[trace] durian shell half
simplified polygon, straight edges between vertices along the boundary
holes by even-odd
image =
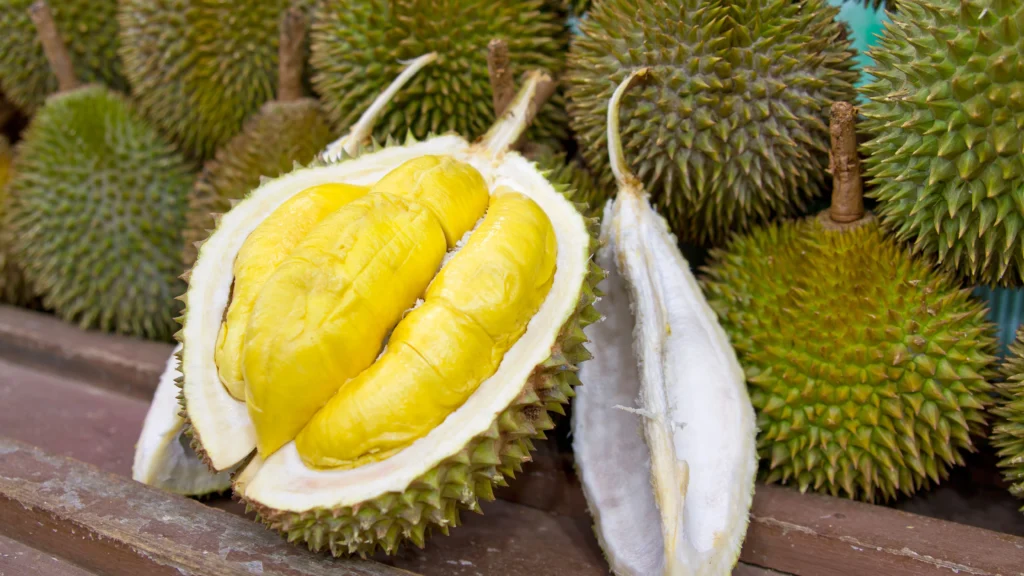
[[[604,274],[591,260],[596,246],[596,222],[584,218],[562,190],[552,185],[535,165],[517,153],[503,151],[521,135],[538,79],[532,75],[505,115],[479,144],[471,144],[460,136],[448,135],[357,150],[347,144],[339,161],[318,163],[265,182],[219,220],[217,228],[201,247],[196,264],[189,274],[180,341],[182,399],[197,452],[215,472],[241,467],[234,484],[235,493],[270,527],[317,550],[328,549],[334,554],[370,554],[380,548],[392,554],[404,539],[422,547],[429,526],[444,532],[458,524],[458,509],[479,510],[479,499],[493,499],[492,486],[502,485],[530,459],[532,441],[554,426],[548,411],[562,413],[578,382],[575,365],[589,358],[582,328],[600,318],[593,308],[594,287]],[[213,355],[218,331],[231,292],[233,260],[250,232],[288,198],[309,187],[330,181],[369,185],[405,161],[426,154],[447,154],[469,163],[482,173],[491,190],[505,185],[530,197],[550,216],[558,243],[557,270],[549,295],[527,327],[527,331],[505,355],[496,373],[482,384],[468,401],[425,437],[386,460],[350,470],[314,470],[304,466],[292,442],[265,459],[253,455],[256,437],[244,403],[232,398],[219,381]]]

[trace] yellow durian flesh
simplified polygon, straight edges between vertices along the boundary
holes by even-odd
[[[466,243],[431,283],[423,303],[397,325],[380,360],[342,387],[296,438],[297,450],[308,466],[349,468],[386,458],[430,432],[473,394],[479,385],[496,371],[507,350],[519,339],[549,292],[554,278],[557,249],[554,229],[546,214],[534,201],[521,194],[499,188],[491,198],[485,218]]]
[[[246,327],[242,355],[247,407],[256,432],[258,452],[265,457],[293,439],[319,408],[325,404],[341,385],[371,365],[380,351],[383,341],[408,309],[420,298],[439,268],[447,249],[470,230],[486,209],[488,193],[485,181],[471,165],[444,158],[434,158],[433,166],[408,177],[409,171],[399,165],[397,177],[384,178],[364,197],[347,204],[320,222],[276,269],[261,288]]]
[[[245,400],[245,387],[241,364],[241,355],[245,329],[259,290],[277,267],[315,225],[342,206],[366,194],[370,187],[330,183],[312,187],[297,194],[279,207],[251,233],[236,257],[233,268],[235,281],[231,301],[224,321],[221,326],[215,351],[215,359],[220,379],[232,397],[238,400]]]

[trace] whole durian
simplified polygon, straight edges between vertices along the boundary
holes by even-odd
[[[187,196],[192,180],[188,163],[148,125],[142,121],[125,98],[102,86],[79,87],[74,77],[61,77],[61,92],[50,97],[36,113],[18,145],[14,179],[10,183],[6,225],[13,239],[13,254],[34,289],[59,316],[80,325],[165,340],[176,330],[174,317],[179,308],[174,298],[183,287],[178,277],[181,272],[180,251]],[[33,18],[38,18],[41,30],[50,30],[47,6],[40,2],[34,7]],[[56,43],[62,49],[58,35],[41,32],[40,37]],[[55,72],[68,69],[54,64]]]
[[[740,357],[758,416],[760,456],[767,465],[766,480],[796,483],[801,490],[810,489],[872,501],[912,493],[946,477],[951,466],[963,464],[962,452],[975,450],[971,436],[983,432],[996,342],[984,308],[946,272],[935,270],[885,234],[871,214],[856,220],[838,219],[843,195],[834,193],[832,209],[815,217],[770,225],[731,239],[724,248],[713,250],[702,284]],[[857,172],[841,160],[834,164],[833,174]],[[852,107],[848,107],[849,142],[853,143]],[[858,171],[856,199],[861,203]]]
[[[51,8],[57,28],[67,45],[76,76],[83,81],[104,84],[115,90],[126,91],[127,86],[118,52],[117,0],[63,0]],[[44,103],[46,96],[56,91],[59,86],[49,69],[42,45],[37,39],[36,31],[29,16],[29,8],[35,0],[0,0],[0,88],[15,105],[27,113],[32,113]]]
[[[866,127],[872,138],[866,145],[868,172],[874,189],[868,194],[880,202],[878,211],[884,225],[895,232],[898,239],[912,241],[915,249],[972,282],[1019,286],[1024,280],[1024,243],[1019,232],[1024,225],[1024,213],[1020,208],[1020,194],[1024,186],[1024,140],[1020,132],[1024,122],[1024,71],[1020,49],[1024,4],[1014,0],[907,0],[893,16],[877,48],[868,52],[877,63],[866,70],[877,79],[861,89],[870,100],[863,108]]]
[[[1010,485],[1010,492],[1020,498],[1024,498],[1024,327],[1018,331],[1017,340],[1011,345],[1009,353],[1001,368],[1001,372],[1004,379],[997,387],[1000,397],[992,411],[995,419],[990,440],[1000,458],[999,465],[1003,470],[1005,479]]]
[[[451,131],[473,138],[483,134],[496,119],[489,98],[486,45],[494,36],[506,40],[515,77],[528,69],[543,68],[556,75],[561,70],[564,47],[562,28],[554,13],[543,9],[544,0],[508,0],[497,2],[479,2],[475,0],[328,0],[317,3],[311,35],[311,66],[314,70],[313,84],[337,130],[347,130],[402,67],[402,62],[420,54],[437,51],[438,61],[415,78],[404,91],[396,96],[382,117],[374,135],[379,139],[411,132],[416,138]],[[555,106],[545,106],[530,133],[536,138],[563,137],[565,118],[556,98]]]
[[[824,187],[822,171],[827,154],[827,111],[831,101],[852,99],[858,74],[854,69],[853,51],[836,16],[839,11],[822,0],[754,0],[747,2],[722,0],[611,0],[595,4],[580,24],[580,34],[573,37],[569,59],[568,87],[570,123],[578,136],[586,163],[598,170],[603,182],[610,183],[611,175],[604,155],[607,102],[616,85],[638,66],[651,67],[653,80],[623,100],[623,136],[630,162],[660,211],[683,242],[718,242],[732,229],[746,229],[774,214],[791,214]]]
[[[273,97],[277,79],[278,25],[280,14],[292,4],[291,0],[228,2],[215,3],[192,0],[126,0],[121,3],[118,17],[121,27],[121,54],[135,96],[145,117],[155,123],[195,158],[206,159],[242,129],[245,120]],[[300,6],[310,3],[299,0]]]
[[[279,86],[277,99],[264,104],[259,111],[247,120],[243,130],[218,151],[215,158],[207,162],[190,196],[187,226],[184,232],[184,265],[191,268],[197,254],[196,243],[206,238],[208,231],[214,228],[213,214],[221,214],[229,209],[232,201],[241,199],[259,185],[261,177],[273,178],[292,169],[296,163],[306,164],[333,139],[328,119],[316,99],[302,97],[301,81],[304,55],[305,19],[300,10],[292,8],[283,19],[279,58]]]

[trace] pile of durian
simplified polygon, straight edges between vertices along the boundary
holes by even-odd
[[[987,442],[997,452],[1011,492],[1024,498],[1024,336],[1001,361],[988,312],[973,287],[1024,285],[1024,6],[1015,0],[864,0],[890,11],[870,69],[857,71],[848,27],[827,0],[637,0],[549,1],[305,0],[217,3],[182,0],[0,0],[0,299],[48,311],[82,327],[176,343],[135,450],[135,479],[189,497],[231,491],[283,537],[336,555],[390,553],[458,526],[460,511],[476,511],[529,462],[531,451],[568,411],[577,471],[609,564],[618,575],[730,574],[745,538],[755,479],[882,503],[935,486]]]

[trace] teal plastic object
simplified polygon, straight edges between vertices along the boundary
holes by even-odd
[[[1008,346],[1014,341],[1017,330],[1024,320],[1024,289],[1018,288],[991,288],[984,286],[975,287],[974,294],[987,302],[989,309],[989,319],[997,324],[997,335],[999,346],[999,356],[1005,356],[1008,350]]]
[[[871,80],[871,76],[863,71],[863,67],[872,65],[874,60],[867,55],[867,51],[876,44],[884,29],[884,24],[890,20],[882,7],[877,10],[867,7],[855,0],[828,0],[831,5],[840,7],[840,12],[837,18],[851,26],[853,46],[858,52],[856,59],[858,69],[862,71],[860,80],[857,85],[863,85]]]

